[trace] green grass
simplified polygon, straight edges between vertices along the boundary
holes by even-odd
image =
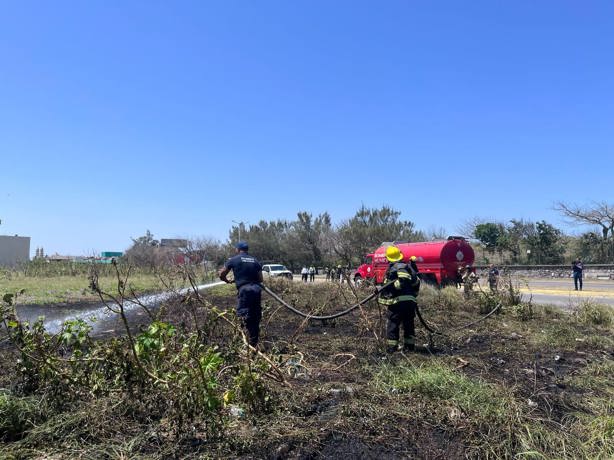
[[[497,386],[478,379],[469,377],[455,370],[440,362],[433,362],[414,367],[410,367],[402,365],[392,366],[387,365],[376,375],[375,384],[378,389],[390,392],[415,394],[430,400],[438,404],[442,402],[456,406],[461,412],[470,416],[477,416],[484,419],[494,419],[502,421],[515,420],[516,412],[511,398]]]
[[[44,418],[40,403],[40,399],[32,396],[28,397],[20,397],[14,396],[8,393],[2,393],[0,396],[0,440],[12,440],[19,439],[26,431],[31,429]]]
[[[427,307],[432,306],[440,307],[445,310],[457,310],[463,307],[466,302],[464,298],[463,293],[454,287],[449,286],[442,289],[438,289],[425,283],[420,287],[420,293],[418,297],[418,305]]]
[[[70,303],[74,302],[95,301],[99,297],[89,289],[89,282],[86,276],[69,276],[33,277],[13,274],[10,279],[6,277],[0,278],[0,294],[14,293],[24,289],[24,293],[17,298],[17,304],[44,304],[66,302]],[[165,289],[157,276],[149,274],[136,274],[131,276],[128,283],[136,293],[150,292]],[[117,279],[111,276],[99,277],[99,284],[105,291],[116,292],[117,288]]]

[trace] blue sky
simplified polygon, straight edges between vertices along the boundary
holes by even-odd
[[[41,245],[49,253],[87,254],[104,250],[123,250],[148,229],[157,237],[226,237],[233,221],[294,219],[297,211],[329,212],[336,223],[352,216],[362,203],[369,207],[391,206],[422,230],[444,227],[450,234],[470,218],[547,220],[571,233],[579,230],[566,225],[551,205],[558,200],[580,204],[612,199],[614,151],[614,2],[566,1],[462,2],[374,1],[55,1],[0,1],[0,220],[0,234],[31,235],[32,252]]]

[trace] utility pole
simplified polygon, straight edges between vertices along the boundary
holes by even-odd
[[[238,222],[234,220],[232,220],[232,222],[238,225],[238,237],[240,242],[241,240],[241,234],[242,228],[246,223],[250,223],[242,221]]]

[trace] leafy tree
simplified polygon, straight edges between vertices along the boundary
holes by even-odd
[[[536,223],[536,234],[527,238],[527,242],[534,256],[534,260],[539,264],[555,264],[563,262],[564,249],[562,239],[563,236],[561,231],[543,220]]]
[[[325,236],[331,232],[332,228],[330,215],[327,213],[322,214],[313,219],[311,214],[306,212],[300,212],[297,214],[298,220],[292,224],[293,236],[296,241],[296,249],[301,255],[301,259],[305,260],[309,260],[317,265],[321,265],[323,261],[323,244],[325,240]]]
[[[148,230],[146,230],[146,234],[142,236],[135,239],[131,238],[134,246],[151,247],[160,247],[160,242],[154,238],[152,233]]]
[[[383,242],[404,241],[416,241],[417,234],[414,229],[414,222],[401,220],[399,219],[401,213],[386,205],[379,209],[368,209],[363,205],[352,218],[342,223],[336,230],[334,249],[336,255],[346,263],[354,263],[360,261],[365,254],[373,250]]]
[[[131,238],[133,242],[132,246],[126,250],[124,256],[130,264],[141,267],[149,267],[153,268],[159,260],[159,253],[158,249],[160,244],[158,240],[156,240],[151,232],[147,230],[145,235],[137,238]]]
[[[493,253],[501,248],[501,241],[505,234],[505,228],[503,224],[490,222],[486,223],[478,224],[473,232],[476,238],[483,244],[487,251]]]
[[[286,221],[280,220],[267,222],[262,219],[258,224],[249,226],[249,228],[241,227],[241,239],[247,241],[250,247],[250,252],[264,262],[283,262],[287,263],[285,249],[287,246],[286,242],[290,226]],[[229,238],[230,242],[228,249],[228,255],[232,254],[234,244],[239,241],[239,227],[233,226],[230,232]]]
[[[527,248],[527,238],[531,237],[536,232],[534,223],[521,220],[512,219],[509,224],[505,226],[504,234],[499,238],[498,243],[501,250],[508,251],[511,257],[511,263],[519,263]]]

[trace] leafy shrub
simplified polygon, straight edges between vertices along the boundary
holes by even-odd
[[[535,312],[533,306],[531,302],[521,303],[517,305],[510,306],[510,311],[513,316],[521,321],[529,321],[535,318]]]
[[[583,300],[576,311],[576,316],[579,322],[584,324],[608,327],[608,326],[612,325],[614,316],[614,310],[610,306],[602,304],[596,303],[590,300]]]

